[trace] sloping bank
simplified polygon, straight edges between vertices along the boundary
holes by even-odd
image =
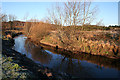
[[[35,62],[28,58],[24,55],[20,54],[22,53],[16,52],[16,51],[12,49],[12,47],[14,44],[14,43],[13,39],[8,39],[10,40],[2,40],[2,52],[3,56],[6,56],[7,58],[11,57],[13,61],[13,63],[14,63],[16,64],[12,67],[16,67],[17,64],[17,66],[19,65],[22,69],[22,71],[28,72],[30,74],[28,78],[24,79],[27,80],[27,79],[30,80],[55,80],[60,79],[65,80],[63,79],[68,79],[71,77],[65,74],[55,72],[50,69],[48,69],[48,68],[41,65],[36,64]],[[6,79],[10,79],[13,77],[7,77],[4,79],[8,78]],[[18,72],[20,72],[19,69]]]
[[[48,50],[53,53],[56,54],[60,54],[68,58],[77,59],[82,60],[86,60],[88,62],[96,64],[102,67],[103,66],[107,68],[115,68],[119,70],[120,70],[120,68],[117,66],[120,66],[120,59],[115,59],[107,58],[104,56],[98,56],[89,54],[82,52],[83,53],[77,52],[77,51],[73,53],[72,51],[66,50],[62,48],[58,48],[57,50],[56,46],[51,46],[46,44],[38,43],[37,42],[30,39],[28,40],[32,42],[30,43],[34,43],[36,46],[40,47],[38,46],[42,46],[44,48],[42,49]]]
[[[116,37],[114,37],[114,33],[110,33],[110,31],[101,31],[96,32],[92,31],[80,32],[77,33],[77,30],[75,34],[74,32],[74,35],[67,31],[62,33],[60,33],[56,31],[57,32],[52,32],[48,35],[46,36],[41,40],[38,38],[32,37],[28,37],[29,39],[30,40],[35,43],[35,44],[40,45],[46,46],[53,47],[62,51],[71,52],[67,55],[73,55],[81,53],[87,53],[87,54],[103,56],[110,58],[116,59],[120,59],[120,45],[115,44],[117,43],[119,44],[120,41],[119,38],[120,35],[118,34],[117,33],[118,37],[115,41]],[[114,40],[112,39],[112,35],[114,39],[115,38]]]

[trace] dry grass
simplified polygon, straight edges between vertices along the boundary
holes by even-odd
[[[73,51],[79,51],[88,53],[96,55],[100,55],[113,56],[119,56],[120,58],[120,36],[119,32],[115,31],[102,30],[98,29],[100,30],[88,31],[80,31],[82,30],[78,28],[80,27],[60,27],[46,23],[40,22],[35,22],[37,23],[33,22],[35,23],[29,23],[29,26],[26,26],[30,29],[26,29],[29,31],[27,32],[26,30],[27,35],[33,39],[31,40],[38,40],[38,42],[46,43],[57,46],[61,48],[67,49]],[[92,26],[94,27],[93,29],[96,27]]]
[[[113,56],[120,56],[120,34],[116,32],[106,31],[79,31],[75,30],[75,31],[71,29],[72,30],[68,29],[62,29],[56,32],[52,33],[44,39],[43,38],[42,42],[46,42],[51,44],[58,45],[60,47],[71,50],[72,51],[79,51],[89,53],[96,55],[100,55]]]
[[[38,39],[39,37],[40,40],[44,38],[43,37],[47,35],[52,31],[56,29],[55,25],[47,24],[49,23],[37,22],[28,22],[27,21],[26,26],[24,29],[27,36],[30,37],[37,38]]]

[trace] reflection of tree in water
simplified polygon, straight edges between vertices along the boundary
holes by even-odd
[[[57,69],[61,71],[63,70],[65,72],[73,75],[74,76],[81,78],[83,78],[88,77],[88,78],[93,76],[91,74],[91,72],[90,74],[91,70],[88,66],[87,70],[83,65],[82,67],[81,63],[79,59],[75,61],[71,58],[65,57],[64,55],[63,60],[62,58],[60,64],[56,66]]]
[[[119,63],[120,61],[108,59],[108,58],[98,56],[94,56],[86,54],[79,54],[77,55],[72,56],[62,55],[65,57],[61,57],[59,61],[58,60],[58,64],[54,65],[53,63],[53,69],[57,71],[61,71],[72,74],[73,75],[78,77],[78,76],[83,78],[84,77],[94,77],[93,74],[95,73],[94,68],[96,69],[97,66],[97,69],[102,69],[102,67],[108,67],[112,68],[111,67],[119,69],[120,63]],[[33,59],[42,63],[43,64],[48,64],[51,60],[52,56],[44,51],[45,50],[41,50],[41,48],[37,47],[31,42],[26,40],[25,45],[26,51],[30,53],[31,53]],[[82,60],[86,60],[89,63],[93,63],[98,65],[91,67],[90,68],[88,64],[88,68],[86,65],[86,67],[82,64],[81,63]],[[58,52],[52,51],[55,52],[52,54],[61,54]],[[75,60],[73,59],[77,59]],[[78,62],[77,60],[78,59]]]
[[[28,54],[29,53],[30,53],[33,47],[34,49],[35,45],[31,42],[28,40],[25,41],[25,46],[24,46]]]
[[[72,57],[72,54],[70,57],[74,59],[85,60],[89,63],[97,64],[97,66],[95,66],[99,69],[102,69],[103,67],[108,68],[114,68],[118,70],[120,70],[120,60],[118,59],[112,59],[100,56],[95,56],[88,54],[77,54]]]
[[[119,70],[120,70],[120,60],[107,58],[105,57],[99,56],[95,56],[84,54],[80,54],[80,57],[79,55],[74,57],[77,57],[75,58],[82,60],[86,60],[87,62],[97,64],[97,66],[96,67],[100,69],[102,69],[102,67],[109,68],[115,68]]]
[[[71,57],[72,59],[86,60],[89,63],[97,64],[97,66],[96,66],[98,69],[103,69],[104,66],[105,68],[115,68],[115,69],[120,70],[120,60],[119,59],[110,59],[110,58],[107,58],[103,56],[94,56],[89,54],[82,54],[83,53],[75,54],[75,55],[67,55],[67,54],[63,54],[64,52],[62,52],[62,51],[60,52],[60,50],[59,51],[53,51],[54,53],[56,53],[56,54],[61,54],[62,56]],[[48,50],[50,50],[48,49]],[[61,53],[62,53],[62,54]],[[69,54],[69,53],[68,54]]]
[[[40,49],[42,48],[39,48],[35,47],[37,48],[32,48],[31,52],[32,56],[32,58],[36,60],[37,61],[39,61],[43,64],[47,64],[51,61],[52,55],[49,54],[43,50]]]
[[[48,64],[50,61],[52,57],[52,56],[43,50],[39,47],[37,47],[32,43],[31,42],[26,40],[25,45],[26,51],[32,54],[32,58],[37,61],[38,61],[43,64]]]

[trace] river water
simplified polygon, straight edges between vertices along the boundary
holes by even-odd
[[[63,72],[69,74],[75,78],[120,78],[120,61],[115,60],[106,58],[104,57],[88,55],[89,54],[82,54],[75,56],[69,56],[62,54],[59,52],[55,50],[53,50],[49,48],[45,48],[45,46],[42,50],[40,47],[41,46],[36,46],[31,42],[26,39],[28,38],[23,35],[21,35],[19,36],[15,38],[14,37],[15,43],[15,44],[13,48],[14,49],[22,54],[24,54],[29,58],[36,62],[38,64],[42,64],[42,65],[54,70],[55,71],[59,72]]]

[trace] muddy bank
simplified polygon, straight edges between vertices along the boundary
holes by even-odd
[[[15,61],[15,63],[16,63],[22,67],[26,70],[30,71],[31,72],[35,75],[35,80],[40,80],[38,79],[43,80],[53,80],[62,79],[62,80],[66,79],[70,79],[71,77],[68,75],[64,73],[58,73],[50,69],[48,69],[48,68],[41,65],[36,64],[35,62],[30,59],[25,56],[27,55],[22,55],[21,53],[17,52],[16,51],[12,49],[12,47],[14,44],[14,40],[12,39],[8,40],[2,40],[2,54],[8,57],[12,57],[13,61]]]

